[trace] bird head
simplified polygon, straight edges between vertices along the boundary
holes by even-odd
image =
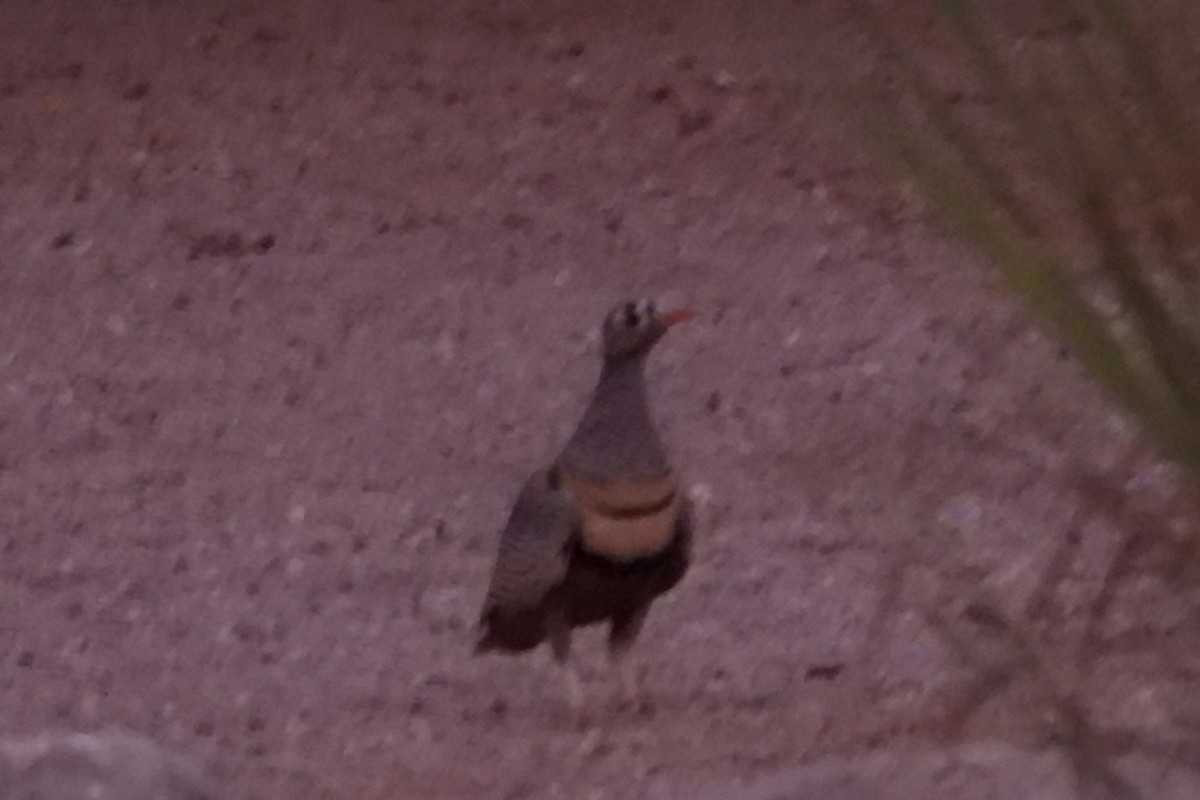
[[[690,309],[683,308],[660,312],[653,299],[641,299],[622,302],[613,308],[605,318],[602,331],[604,355],[606,360],[618,360],[645,354],[666,332],[671,326],[692,318],[695,313]]]

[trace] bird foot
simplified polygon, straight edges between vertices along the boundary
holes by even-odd
[[[640,695],[636,697],[627,697],[623,696],[618,699],[617,708],[619,712],[645,718],[650,718],[654,716],[656,712],[656,705],[652,699],[644,695]]]
[[[652,716],[654,712],[654,705],[652,700],[643,690],[641,682],[632,664],[623,658],[618,658],[615,664],[619,678],[620,690],[617,705],[618,711],[632,713],[638,716]]]
[[[572,711],[569,718],[568,727],[576,733],[586,733],[596,729],[596,721],[591,712],[586,709],[580,709]]]

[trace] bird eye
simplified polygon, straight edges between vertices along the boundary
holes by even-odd
[[[640,322],[641,318],[637,307],[632,303],[627,303],[624,309],[624,320],[627,327],[636,327]]]

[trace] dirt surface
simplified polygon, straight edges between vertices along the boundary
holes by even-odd
[[[6,734],[122,725],[213,759],[235,798],[679,797],[824,755],[944,738],[996,737],[1033,744],[1055,736],[1046,686],[1072,696],[1121,747],[1182,742],[1197,704],[1196,597],[1167,582],[1147,545],[1128,558],[1130,537],[1160,523],[1174,484],[1168,471],[1134,454],[1132,431],[980,265],[865,162],[839,125],[829,57],[855,49],[838,3],[84,2],[0,1],[0,721]],[[671,333],[650,364],[656,413],[708,517],[692,574],[652,613],[637,651],[654,713],[619,712],[596,635],[581,642],[594,724],[575,729],[546,658],[471,658],[472,631],[500,523],[523,477],[565,441],[598,371],[595,329],[614,300],[668,290],[696,306],[702,318]],[[1016,675],[969,715],[956,712],[974,670],[929,616],[980,590],[1027,627],[1052,678]],[[929,47],[920,14],[896,14],[900,34]]]

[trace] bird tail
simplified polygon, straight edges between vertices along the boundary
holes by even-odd
[[[495,639],[494,634],[489,623],[493,610],[489,607],[484,611],[479,620],[476,629],[478,637],[473,649],[474,655],[480,655],[489,652],[497,647],[497,643]]]
[[[488,633],[484,633],[475,644],[473,650],[473,655],[481,655],[496,649],[496,644]]]

